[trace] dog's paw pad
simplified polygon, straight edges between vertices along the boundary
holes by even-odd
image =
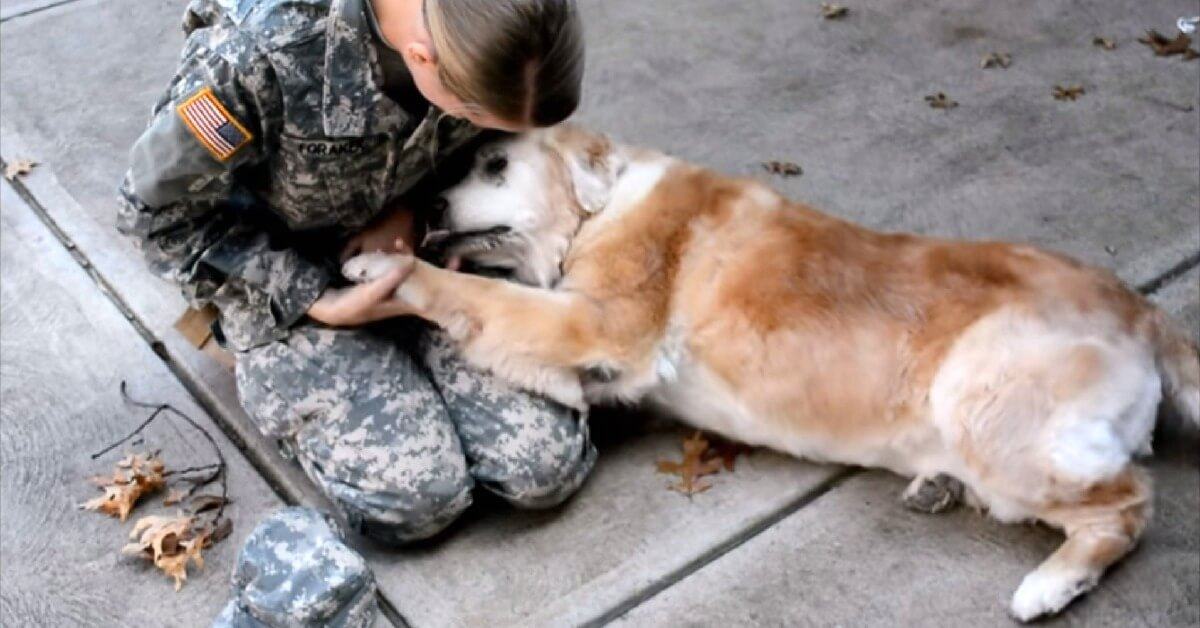
[[[383,276],[393,269],[411,263],[412,259],[411,255],[377,252],[371,252],[358,255],[346,261],[343,265],[341,270],[344,277],[352,282],[361,283],[367,282]]]
[[[961,482],[945,474],[940,474],[931,478],[921,477],[916,478],[906,489],[901,497],[903,504],[910,509],[921,513],[935,514],[946,511],[959,503],[963,496],[964,488]]]

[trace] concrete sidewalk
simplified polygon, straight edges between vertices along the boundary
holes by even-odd
[[[1134,39],[1149,27],[1173,34],[1175,17],[1200,14],[1200,2],[931,0],[860,3],[842,21],[821,20],[817,2],[583,0],[589,34],[588,89],[579,121],[633,143],[659,147],[723,171],[765,177],[760,162],[785,159],[803,166],[803,176],[773,181],[781,190],[836,214],[882,229],[1032,242],[1112,269],[1200,331],[1200,62],[1156,57]],[[73,570],[41,571],[31,562],[58,537],[94,536],[95,521],[66,509],[93,440],[16,437],[36,421],[65,430],[102,412],[116,400],[112,381],[152,372],[159,396],[187,399],[245,448],[237,483],[239,533],[279,502],[324,503],[306,480],[247,425],[227,370],[190,348],[170,327],[185,307],[175,288],[148,276],[137,252],[114,231],[115,188],[126,166],[126,154],[173,69],[183,39],[178,27],[184,0],[0,0],[0,158],[42,163],[15,185],[30,205],[4,190],[3,523],[0,527],[0,625],[207,625],[219,606],[237,537],[179,595],[138,563],[108,560],[107,546],[88,546],[96,558]],[[485,502],[437,543],[399,552],[361,546],[376,570],[391,623],[424,626],[603,624],[616,619],[627,625],[1005,625],[1005,603],[1022,576],[1049,553],[1061,537],[1041,528],[1003,526],[966,511],[938,517],[913,516],[897,503],[903,482],[886,474],[807,464],[765,452],[753,453],[711,490],[688,500],[668,491],[653,462],[676,455],[681,430],[668,424],[628,418],[595,424],[602,460],[581,494],[557,511],[527,514]],[[1160,484],[1156,519],[1138,551],[1056,623],[1098,625],[1195,625],[1200,622],[1200,484],[1193,432],[1166,431],[1152,470]],[[53,310],[70,298],[81,312],[109,311],[72,339],[91,363],[63,353],[10,350],[9,337],[54,338],[30,303]],[[46,505],[33,500],[35,462],[53,454],[71,462]],[[63,386],[93,390],[93,395],[34,411]],[[1013,55],[1008,69],[980,69],[980,59],[991,51]],[[923,97],[941,90],[960,105],[946,112],[929,108]],[[1053,86],[1077,84],[1087,91],[1075,102],[1054,100]],[[77,610],[105,594],[122,606],[91,613]],[[1110,52],[1091,44],[1096,35],[1118,40]],[[71,267],[67,246],[88,268]],[[170,618],[151,611],[166,598]],[[136,585],[109,591],[111,579]]]

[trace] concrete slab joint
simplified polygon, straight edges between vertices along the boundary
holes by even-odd
[[[879,229],[1029,242],[1108,268],[1153,297],[1200,338],[1200,132],[1195,65],[1156,57],[1133,40],[1149,27],[1164,29],[1195,9],[1195,0],[1098,0],[1087,5],[940,0],[917,7],[865,2],[834,22],[791,0],[765,0],[735,11],[725,0],[693,0],[685,13],[640,0],[583,0],[589,59],[580,123],[731,173],[761,177],[792,197]],[[710,491],[689,500],[667,491],[653,464],[677,451],[679,432],[669,425],[620,422],[596,426],[602,461],[580,494],[556,511],[518,512],[485,501],[436,543],[395,551],[358,543],[376,574],[386,616],[398,626],[512,625],[805,625],[894,623],[999,625],[1011,587],[1060,540],[1047,530],[998,525],[964,509],[936,516],[911,514],[897,500],[905,482],[885,474],[814,465],[763,452],[752,454]],[[230,436],[221,446],[237,463],[239,532],[283,501],[328,506],[310,484],[245,419],[228,372],[195,351],[171,328],[185,305],[174,287],[150,277],[137,253],[113,229],[115,188],[148,111],[172,74],[182,40],[177,24],[185,0],[0,0],[0,158],[41,161],[33,172],[3,189],[5,376],[3,588],[2,623],[87,617],[93,625],[161,624],[140,605],[99,603],[100,615],[71,614],[96,602],[94,585],[30,587],[67,574],[31,570],[32,547],[11,542],[10,529],[41,539],[37,527],[71,505],[50,480],[72,487],[83,468],[66,462],[47,471],[19,453],[31,435],[9,429],[39,419],[68,436],[57,456],[70,461],[109,423],[70,420],[76,413],[120,415],[105,395],[116,373],[139,372],[151,388],[209,418]],[[1161,488],[1155,521],[1138,551],[1067,615],[1066,622],[1102,625],[1200,624],[1200,478],[1186,436],[1166,431],[1151,469]],[[182,625],[206,625],[224,600],[223,578],[208,573],[165,604]],[[27,342],[50,342],[81,341],[80,357],[109,367],[75,370],[36,357]],[[38,405],[34,392],[53,399],[55,376],[88,394],[75,405]],[[121,570],[94,533],[81,550],[90,569]],[[15,500],[42,489],[54,497],[22,521],[8,516],[36,500]],[[795,161],[803,175],[771,178],[760,165],[769,160]],[[156,577],[130,572],[133,594],[158,599]],[[1087,91],[1074,102],[1056,101],[1050,91],[1055,83],[1082,83]],[[1011,55],[1010,67],[980,70],[980,59],[993,50]],[[941,91],[960,104],[951,110],[931,110],[923,96]],[[228,566],[238,541],[232,538],[211,562]],[[1097,34],[1117,39],[1115,51],[1090,45]],[[9,570],[29,580],[16,587]],[[68,329],[51,335],[48,321]]]

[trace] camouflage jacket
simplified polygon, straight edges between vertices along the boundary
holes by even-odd
[[[154,109],[152,121],[131,151],[131,166],[121,187],[118,227],[137,240],[154,271],[183,285],[185,297],[195,306],[213,302],[221,312],[217,337],[233,349],[242,350],[284,337],[329,283],[334,273],[295,244],[316,234],[325,241],[357,231],[424,177],[441,159],[476,135],[477,129],[430,106],[427,113],[411,114],[385,94],[380,52],[364,12],[363,0],[193,0],[183,18],[187,38],[178,71]]]

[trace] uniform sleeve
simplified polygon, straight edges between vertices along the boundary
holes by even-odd
[[[268,135],[270,121],[279,119],[280,98],[269,63],[240,38],[221,35],[221,44],[210,48],[199,30],[189,41],[181,66],[166,94],[155,109],[151,123],[131,150],[131,164],[120,189],[118,228],[136,240],[154,272],[181,285],[186,298],[195,306],[213,302],[221,312],[220,327],[227,345],[240,350],[281,338],[305,313],[331,280],[328,270],[273,240],[249,219],[245,202],[238,203],[234,172],[264,159],[263,137]]]

